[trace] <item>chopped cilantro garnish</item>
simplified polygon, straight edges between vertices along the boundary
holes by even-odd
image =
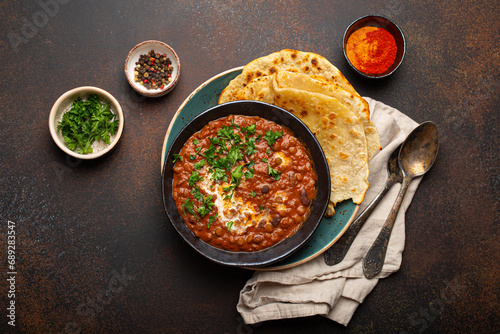
[[[211,166],[213,163],[214,158],[215,160],[215,147],[212,143],[209,148],[203,153],[201,155],[205,157],[205,158]]]
[[[70,110],[63,114],[62,120],[58,123],[57,130],[60,131],[70,150],[76,151],[81,154],[86,154],[93,153],[92,143],[97,140],[101,140],[109,145],[110,143],[110,135],[115,135],[118,129],[119,122],[115,115],[111,110],[108,103],[102,103],[97,95],[91,94],[84,102],[80,97],[72,102]]]
[[[236,184],[237,187],[240,184],[243,173],[242,171],[243,165],[239,165],[232,171],[231,176],[231,182],[235,184]]]
[[[248,134],[246,135],[251,135],[255,134],[256,130],[256,125],[254,124],[251,125],[246,127],[242,127],[241,130],[242,132]]]
[[[237,146],[233,146],[229,151],[227,157],[229,165],[233,165],[239,160],[243,159],[243,156],[239,147]]]
[[[220,145],[220,141],[221,141],[219,137],[209,137],[209,141],[210,140],[212,144],[216,145]]]
[[[268,131],[267,131],[264,137],[264,139],[266,139],[269,145],[272,149],[272,147],[277,140],[283,136],[284,132],[284,131],[279,132],[275,131],[274,132],[270,130]]]
[[[191,187],[194,187],[196,182],[197,182],[204,179],[199,175],[199,171],[193,171],[193,172],[190,177],[189,176],[188,182]]]
[[[203,201],[203,196],[199,190],[199,188],[200,187],[196,186],[191,190],[191,192],[196,199],[201,202]]]
[[[250,168],[247,172],[246,170],[244,174],[246,179],[250,179],[253,178],[254,174],[254,171],[256,171],[252,168]]]
[[[173,163],[175,164],[176,161],[179,160],[182,162],[183,160],[182,156],[179,154],[175,154],[175,153],[171,156],[173,156]]]
[[[268,165],[268,174],[276,180],[279,180],[281,176],[281,172],[278,171],[270,167],[272,166]]]
[[[194,168],[197,170],[201,169],[205,164],[207,162],[204,160],[200,160],[200,161],[194,164]]]
[[[218,215],[218,213],[217,213],[213,216],[209,216],[209,222],[207,224],[207,228],[210,228],[211,224],[213,224]]]
[[[253,192],[252,190],[251,195],[252,197],[256,197],[257,195],[254,190]]]
[[[212,209],[214,205],[215,204],[211,201],[212,197],[213,196],[208,196],[203,199],[203,203],[197,210],[198,213],[200,214],[201,218],[205,217]]]
[[[227,227],[228,225],[228,231],[230,231],[232,227],[234,222],[233,221],[229,221],[231,222],[228,222]]]
[[[219,158],[213,162],[213,166],[216,168],[224,169],[228,169],[230,167],[229,164],[227,156],[226,157],[220,158]]]
[[[254,166],[255,164],[254,160],[251,160],[250,162],[244,165],[246,169],[247,168],[249,169]]]
[[[224,138],[228,140],[232,140],[234,135],[234,130],[232,127],[228,126],[223,126],[222,129],[221,129],[217,131],[217,135]]]
[[[197,158],[196,157],[195,155],[190,155],[190,157],[189,157],[191,161],[193,161]]]
[[[246,148],[245,154],[248,155],[252,155],[256,153],[257,151],[256,147],[255,146],[256,139],[254,138],[247,138],[249,139],[245,142]]]
[[[225,169],[219,168],[220,167],[215,167],[212,174],[211,180],[217,181],[220,180],[227,180],[227,175]]]
[[[193,207],[193,202],[188,198],[187,198],[182,206],[184,214],[185,216],[186,214],[184,210],[186,210],[193,215],[195,215],[195,213]]]

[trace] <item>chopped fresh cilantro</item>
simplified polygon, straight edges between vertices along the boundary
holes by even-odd
[[[252,155],[256,153],[257,151],[256,147],[255,146],[256,139],[254,138],[247,138],[249,139],[245,142],[246,148],[245,154],[248,155]]]
[[[195,145],[198,145],[199,144],[199,140],[195,138],[193,141],[194,146]]]
[[[195,155],[190,155],[190,157],[189,157],[191,161],[193,161],[197,158],[196,157]]]
[[[204,156],[207,161],[210,165],[212,165],[215,158],[215,147],[212,143],[209,148],[203,153],[200,155]]]
[[[196,182],[197,182],[204,179],[199,175],[199,171],[193,171],[193,172],[190,177],[189,176],[188,182],[191,187],[194,187]]]
[[[227,180],[227,175],[225,169],[219,168],[220,167],[215,167],[212,174],[211,180],[217,181],[220,180]]]
[[[217,212],[214,216],[209,216],[209,222],[207,224],[207,228],[211,228],[209,227],[214,223],[216,218],[217,218],[218,214]]]
[[[230,166],[234,165],[238,160],[242,160],[243,158],[243,156],[239,147],[237,146],[233,146],[229,151],[227,156],[228,162]]]
[[[264,139],[266,139],[270,147],[271,146],[272,149],[272,147],[277,140],[283,136],[284,132],[284,131],[279,132],[270,130],[268,131],[267,131],[264,137]]]
[[[220,158],[219,158],[213,162],[213,166],[216,168],[224,169],[228,169],[229,167],[228,159],[227,156],[226,157]]]
[[[246,179],[250,179],[253,178],[254,174],[254,171],[256,171],[252,168],[250,168],[247,172],[246,170],[244,174]]]
[[[229,221],[231,222],[228,222],[227,227],[228,225],[228,231],[230,231],[232,227],[234,222],[233,221]]]
[[[183,210],[185,216],[186,215],[185,210],[192,214],[192,215],[196,215],[195,214],[193,207],[193,202],[188,198],[187,198],[182,206]]]
[[[213,196],[208,196],[203,199],[203,203],[197,210],[198,213],[200,214],[201,218],[205,217],[212,209],[214,205],[215,204],[211,201],[212,197]]]
[[[200,160],[200,161],[194,164],[194,168],[197,170],[201,169],[205,164],[207,162],[204,160]]]
[[[176,161],[179,160],[182,162],[183,160],[182,156],[179,154],[175,154],[175,153],[171,156],[173,156],[173,163],[175,164]]]
[[[242,127],[241,130],[242,132],[248,134],[246,135],[251,135],[255,134],[256,130],[256,126],[257,125],[253,124],[246,127]]]
[[[196,199],[201,202],[203,201],[203,196],[199,190],[199,188],[200,187],[196,186],[192,188],[191,192],[195,198]]]
[[[115,115],[110,109],[109,104],[100,102],[98,95],[92,94],[84,101],[80,97],[72,102],[70,110],[63,114],[62,120],[58,123],[57,130],[60,131],[70,150],[76,151],[81,154],[86,154],[93,153],[92,142],[100,140],[109,145],[110,143],[110,136],[117,133],[119,122]]]
[[[278,171],[270,167],[272,166],[268,165],[268,174],[276,180],[279,180],[281,176],[281,172]]]
[[[209,141],[210,140],[212,144],[216,145],[220,145],[220,141],[221,141],[219,137],[209,137]]]
[[[247,168],[249,169],[252,168],[254,165],[255,167],[255,164],[254,160],[251,160],[250,162],[244,165],[246,169]]]
[[[235,184],[236,184],[237,187],[240,184],[243,173],[242,171],[243,165],[239,165],[232,171],[231,176],[231,182]]]
[[[224,138],[228,140],[232,140],[234,135],[234,130],[232,127],[228,126],[223,126],[222,129],[221,129],[217,131],[217,135]]]
[[[251,195],[252,197],[256,197],[257,195],[254,190],[253,192],[252,190]]]

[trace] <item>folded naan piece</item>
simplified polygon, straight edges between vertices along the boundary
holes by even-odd
[[[356,116],[360,119],[363,126],[368,148],[368,159],[370,160],[375,153],[381,149],[379,136],[377,128],[370,120],[370,116],[368,103],[360,96],[356,93],[349,92],[338,85],[320,76],[311,76],[297,73],[285,72],[276,73],[276,84],[281,88],[292,88],[317,93],[336,98],[342,104],[349,109],[354,112]]]
[[[232,80],[222,93],[219,99],[219,104],[235,100],[235,95],[251,81],[257,78],[262,77],[269,76],[282,71],[286,71],[311,75],[318,75],[337,84],[344,89],[353,93],[357,94],[353,87],[338,69],[325,58],[315,53],[298,51],[289,49],[285,49],[254,60],[249,63],[243,68],[242,73]]]
[[[286,110],[291,112],[304,122],[315,135],[323,149],[329,165],[331,180],[331,194],[330,201],[334,204],[351,198],[356,205],[362,202],[369,185],[368,180],[369,175],[367,145],[362,123],[358,117],[335,98],[323,94],[288,88],[281,88],[274,81],[275,100],[274,104]]]
[[[376,152],[381,149],[379,135],[375,125],[370,120],[370,116],[368,104],[362,97],[357,94],[348,91],[320,76],[311,76],[303,74],[285,71],[281,71],[275,75],[260,77],[253,80],[233,95],[234,100],[256,100],[272,104],[274,104],[275,100],[274,90],[272,88],[273,82],[280,88],[290,88],[317,93],[336,98],[339,102],[352,111],[361,120],[366,138],[368,151],[368,159],[370,160]]]

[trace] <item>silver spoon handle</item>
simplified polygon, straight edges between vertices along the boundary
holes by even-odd
[[[340,263],[344,258],[351,246],[358,233],[382,198],[395,183],[392,178],[389,178],[383,188],[364,210],[352,223],[342,237],[336,242],[324,253],[325,263],[331,266]]]
[[[406,192],[412,179],[406,176],[403,180],[402,186],[388,217],[374,243],[365,257],[363,267],[364,274],[366,278],[371,279],[381,272],[385,258],[387,247],[394,223]]]

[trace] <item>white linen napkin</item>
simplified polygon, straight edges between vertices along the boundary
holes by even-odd
[[[382,272],[373,279],[365,279],[362,268],[363,258],[379,233],[392,207],[401,186],[397,184],[385,195],[359,233],[343,261],[337,265],[329,266],[325,264],[323,255],[318,256],[313,260],[295,267],[278,271],[256,271],[241,291],[237,309],[247,325],[262,321],[320,315],[347,326],[357,307],[372,290],[380,278],[385,278],[400,268],[405,240],[405,213],[421,180],[422,177],[412,180],[396,219],[389,243]],[[407,116],[395,109],[382,103],[369,98],[365,98],[369,104],[372,122],[376,125],[380,135],[382,150],[375,155],[369,163],[370,174],[369,179],[370,186],[358,211],[359,215],[383,187],[387,179],[387,161],[393,151],[418,124]]]

